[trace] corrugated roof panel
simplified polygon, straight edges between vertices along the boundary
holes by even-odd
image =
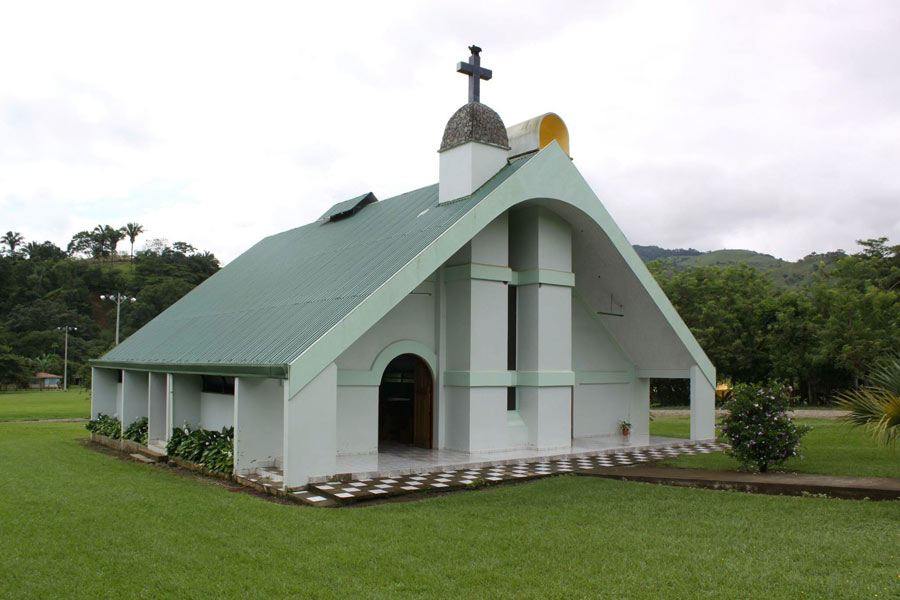
[[[216,364],[283,365],[290,363],[418,254],[525,162],[528,157],[510,163],[472,197],[438,206],[437,184],[368,205],[363,212],[350,218],[334,221],[320,221],[264,238],[96,362],[132,362],[166,364]]]

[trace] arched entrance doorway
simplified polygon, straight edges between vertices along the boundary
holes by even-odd
[[[412,445],[423,448],[433,448],[433,377],[428,364],[421,358],[413,354],[403,354],[393,359],[385,368],[379,389],[379,442],[392,442]]]

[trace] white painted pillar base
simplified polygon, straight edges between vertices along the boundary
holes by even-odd
[[[123,370],[121,423],[124,429],[139,418],[148,416],[148,372],[142,371]]]
[[[332,362],[293,397],[289,397],[289,386],[284,385],[284,439],[284,487],[293,488],[306,485],[311,477],[333,475],[336,470],[337,436],[337,366]]]
[[[538,450],[569,447],[571,443],[572,424],[571,419],[572,390],[571,386],[535,387],[531,386],[520,386],[517,390],[517,398],[518,412],[528,429],[528,444]]]
[[[631,406],[629,414],[632,427],[632,432],[636,435],[649,435],[649,409],[650,380],[647,378],[635,378],[633,386],[633,394]]]
[[[706,440],[715,438],[715,411],[714,388],[697,366],[691,366],[690,371],[690,435],[692,440]]]
[[[235,386],[234,407],[234,469],[237,474],[242,475],[256,470],[262,466],[270,466],[282,457],[283,447],[284,382],[276,379],[269,379],[237,377]]]
[[[96,419],[100,413],[112,416],[117,412],[117,397],[118,393],[117,388],[117,370],[93,367],[92,371],[91,394],[91,418]]]
[[[157,440],[166,441],[169,433],[166,400],[168,395],[167,388],[167,374],[152,372],[149,373],[148,392],[148,440]]]

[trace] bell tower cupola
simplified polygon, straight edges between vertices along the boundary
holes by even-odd
[[[457,71],[469,77],[468,102],[454,113],[446,125],[440,148],[439,203],[447,202],[470,195],[478,189],[506,164],[510,148],[507,130],[500,116],[488,106],[480,102],[480,81],[492,79],[492,71],[482,67],[480,61],[481,48],[474,45],[469,47],[471,54],[467,62],[457,63]]]

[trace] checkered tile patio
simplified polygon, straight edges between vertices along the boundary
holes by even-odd
[[[576,456],[551,459],[539,459],[516,463],[443,470],[402,476],[390,476],[358,479],[350,481],[330,481],[312,484],[302,490],[292,490],[287,492],[292,498],[306,504],[324,506],[335,506],[399,495],[452,490],[516,481],[522,481],[584,470],[639,464],[687,454],[706,453],[725,449],[727,445],[711,442],[707,443],[686,443],[664,447],[629,450],[589,456]]]

